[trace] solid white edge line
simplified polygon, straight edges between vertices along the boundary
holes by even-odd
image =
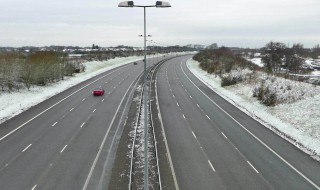
[[[31,146],[33,145],[31,144],[30,143],[27,147],[22,150],[22,152],[24,152]]]
[[[208,160],[208,162],[211,168],[215,173],[216,171],[212,164],[210,160]]]
[[[66,148],[68,145],[65,145],[61,151],[59,152],[62,153],[63,153],[63,152]]]
[[[272,149],[270,147],[257,137],[240,123],[224,110],[217,104],[206,95],[201,89],[196,86],[186,74],[182,68],[182,61],[180,66],[183,72],[191,83],[206,97],[222,111],[233,120],[241,127],[246,131],[259,142],[275,155],[292,169],[295,171],[302,177],[316,188],[319,190],[320,190],[320,187],[318,186],[312,181],[307,177],[304,175],[297,169],[282,157],[276,152]],[[200,78],[199,80],[201,81]]]
[[[163,122],[160,109],[158,97],[157,84],[158,73],[157,73],[155,82],[156,88],[155,86],[156,98],[157,104],[158,116],[161,124],[162,132],[163,137],[167,152],[167,155],[170,167],[172,172],[173,178],[174,183],[175,187],[176,190],[179,190],[179,186],[177,180],[177,179],[173,165],[172,159],[169,148],[167,140],[166,135],[164,128]]]
[[[52,127],[56,125],[58,122],[54,122],[56,123],[52,124]]]
[[[255,172],[259,174],[259,171],[248,161],[246,162],[253,168]]]
[[[67,96],[51,106],[43,111],[32,118],[30,119],[26,122],[21,125],[7,134],[0,138],[0,142],[1,141],[9,136],[21,128],[35,119],[46,112],[62,102],[70,97],[75,94],[92,84],[103,78],[104,78],[109,75],[117,71],[122,68],[119,68],[99,78],[84,86]]]

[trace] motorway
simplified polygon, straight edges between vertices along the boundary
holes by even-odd
[[[157,97],[163,124],[163,129],[166,136],[169,151],[168,156],[172,164],[173,173],[175,174],[176,188],[187,190],[201,189],[205,190],[214,189],[221,190],[225,189],[236,190],[242,189],[249,190],[267,189],[284,190],[295,190],[320,189],[320,166],[318,162],[247,115],[221,97],[196,78],[187,68],[186,61],[192,56],[183,56],[165,62],[160,68],[157,75]]]
[[[128,107],[138,77],[143,72],[143,64],[140,60],[137,65],[130,64],[108,71],[81,83],[35,106],[0,125],[0,190],[48,190],[53,189],[66,190],[107,189],[117,144],[120,138]],[[92,90],[100,87],[105,89],[106,93],[98,97],[92,96]]]
[[[188,69],[185,63],[192,56],[182,56],[166,61],[158,70],[156,83],[159,106],[163,125],[163,129],[166,136],[169,156],[171,162],[177,189],[219,189],[291,189],[320,189],[320,167],[319,162],[315,161],[303,152],[251,118],[215,93],[195,77]],[[137,65],[129,64],[106,72],[73,87],[35,106],[0,125],[0,190],[32,190],[43,189],[76,190],[107,189],[118,143],[120,138],[133,91],[138,77],[142,73],[143,65],[141,61]],[[92,90],[101,86],[107,93],[100,97],[95,97],[91,95]]]

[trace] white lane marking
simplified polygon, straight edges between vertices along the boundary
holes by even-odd
[[[106,101],[104,100],[106,99],[102,99],[102,102]]]
[[[257,169],[248,161],[246,162],[254,169],[256,173],[259,173]]]
[[[194,132],[192,131],[193,136],[197,139],[197,138]]]
[[[208,162],[211,168],[215,173],[216,171],[212,164],[210,160],[208,160]]]
[[[227,139],[228,139],[226,135],[222,132],[220,133]]]
[[[93,111],[93,114],[96,110],[95,108]]]
[[[70,112],[74,110],[74,108],[72,108],[71,107]]]
[[[61,153],[65,150],[68,145],[65,145],[61,151],[59,152]]]
[[[83,102],[86,98],[83,98],[82,101]]]
[[[105,82],[105,84],[109,83],[107,82],[109,81]]]
[[[184,73],[190,82],[206,97],[222,111],[233,120],[242,128],[246,131],[259,142],[275,155],[292,169],[295,171],[302,177],[316,188],[319,190],[320,190],[320,187],[316,185],[316,184],[303,174],[297,169],[271,148],[256,136],[250,131],[246,128],[234,118],[223,109],[216,103],[211,99],[198,87],[195,84],[186,74],[182,68],[182,65],[181,67],[181,68]],[[182,64],[182,62],[180,63]]]
[[[32,189],[30,190],[34,190],[37,186],[38,185],[34,185]]]
[[[172,96],[175,98],[175,95]]]
[[[206,116],[210,121],[211,119],[207,114]]]
[[[192,100],[192,96],[188,96],[191,98]]]
[[[33,145],[31,144],[30,143],[27,147],[22,150],[22,152],[24,152],[31,146]]]
[[[179,106],[179,104],[177,103],[178,108]]]
[[[54,122],[56,123],[52,124],[52,127],[56,125],[58,122]]]
[[[80,128],[82,128],[85,124],[85,122],[81,124]]]
[[[186,118],[184,114],[183,113],[182,115],[185,120]]]
[[[199,104],[197,104],[197,108],[198,106],[200,108]]]

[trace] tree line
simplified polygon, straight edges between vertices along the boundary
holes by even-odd
[[[0,86],[2,91],[10,91],[19,90],[25,87],[29,90],[33,86],[44,86],[50,83],[56,82],[64,79],[64,76],[72,76],[77,70],[77,66],[74,62],[67,59],[67,54],[59,52],[47,51],[42,52],[35,52],[28,55],[21,53],[0,53]]]

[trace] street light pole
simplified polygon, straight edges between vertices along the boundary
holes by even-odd
[[[148,167],[148,120],[147,95],[147,76],[146,65],[147,61],[146,56],[147,55],[146,48],[146,7],[142,7],[144,8],[144,93],[143,97],[144,109],[144,149],[144,189],[148,190]]]
[[[144,134],[145,132],[144,139],[144,186],[144,190],[148,190],[148,139],[148,112],[147,103],[148,99],[147,84],[147,72],[146,67],[147,61],[146,56],[147,58],[146,41],[146,8],[148,7],[167,8],[172,6],[167,2],[161,1],[156,1],[156,5],[148,5],[146,6],[136,5],[135,6],[133,1],[125,1],[119,3],[118,7],[143,7],[144,9],[144,60],[144,91],[143,95],[144,115]]]

